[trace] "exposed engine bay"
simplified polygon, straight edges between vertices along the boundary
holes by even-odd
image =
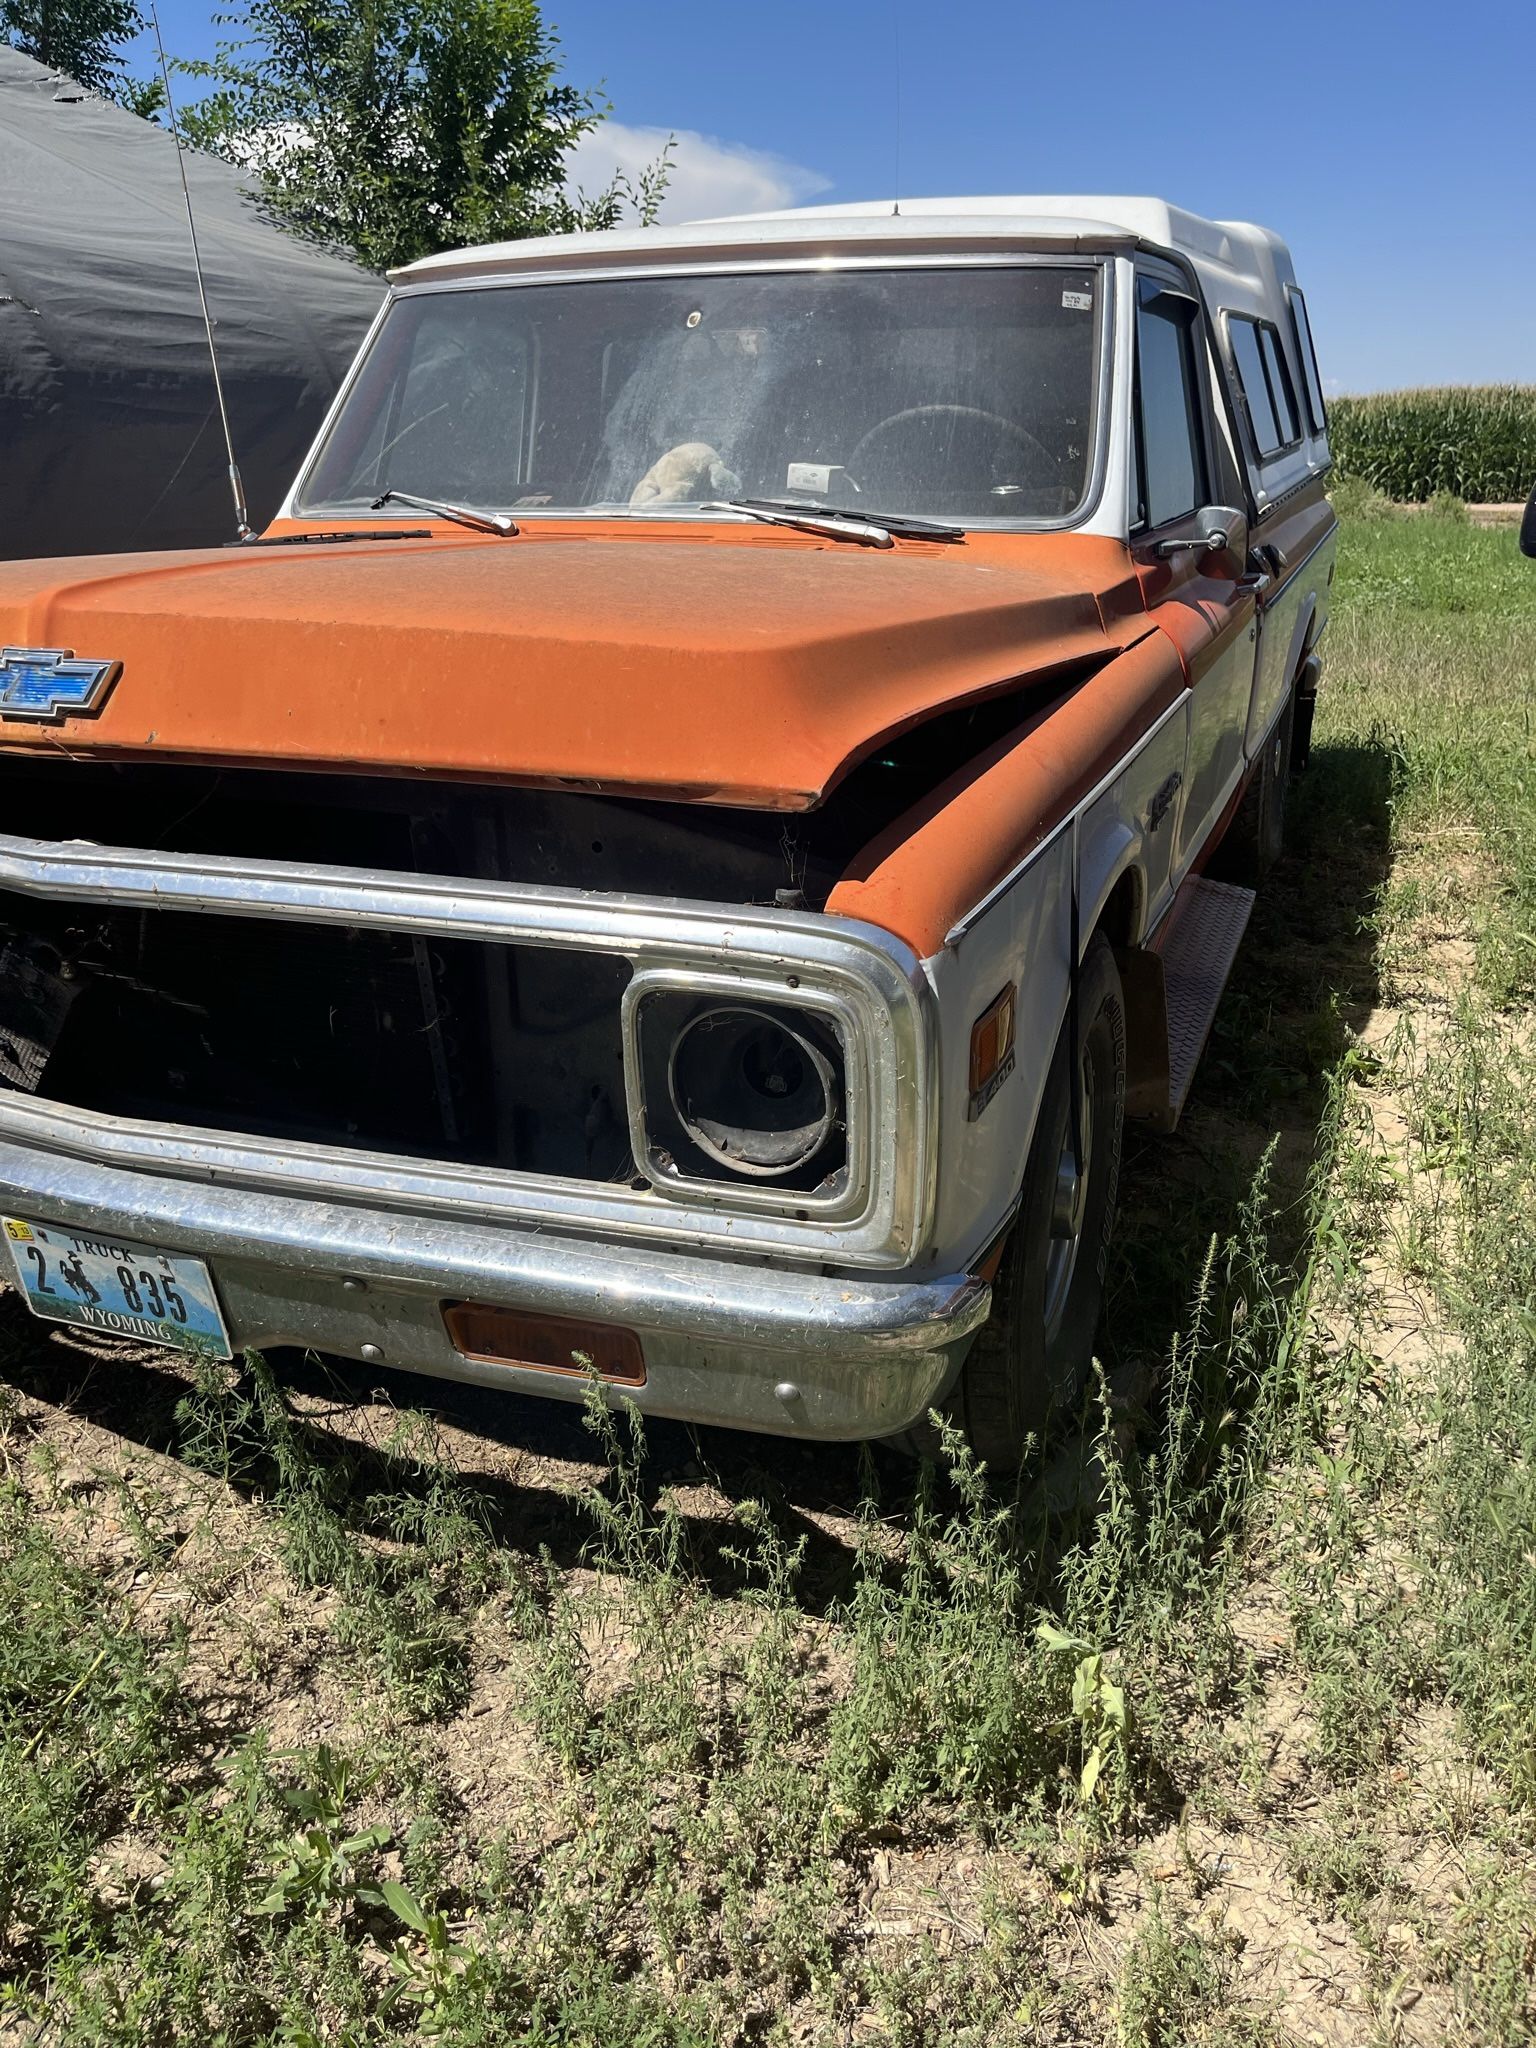
[[[634,1179],[619,1018],[631,965],[615,954],[171,908],[128,909],[0,892],[0,1086],[76,1108],[157,1123],[595,1180]],[[586,792],[168,765],[0,760],[0,815],[14,836],[203,855],[817,911],[864,846],[962,764],[1039,708],[1040,692],[1022,692],[953,713],[895,741],[858,768],[819,811],[797,815],[671,804]],[[838,1047],[802,1021],[750,1014],[662,1015],[651,1005],[644,1081],[664,1171],[700,1178],[769,1179],[810,1192],[844,1165]]]

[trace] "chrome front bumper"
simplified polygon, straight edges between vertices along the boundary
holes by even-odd
[[[990,1312],[990,1286],[973,1275],[835,1277],[490,1224],[385,1211],[134,1171],[0,1138],[0,1206],[11,1212],[194,1254],[209,1263],[236,1348],[293,1345],[546,1398],[582,1401],[586,1385],[577,1377],[467,1360],[451,1344],[442,1317],[443,1302],[466,1299],[623,1325],[641,1338],[648,1376],[631,1397],[643,1411],[690,1421],[830,1440],[877,1438],[909,1427],[944,1392],[970,1337]]]

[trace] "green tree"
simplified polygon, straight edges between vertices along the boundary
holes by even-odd
[[[87,89],[135,105],[150,90],[129,81],[118,58],[122,46],[141,32],[146,24],[133,0],[0,0],[0,35],[10,45],[44,65],[67,74]]]
[[[243,32],[220,46],[213,62],[181,67],[214,88],[181,119],[187,140],[253,172],[275,217],[301,237],[353,251],[368,266],[382,269],[457,245],[615,224],[628,208],[652,218],[666,181],[666,155],[634,184],[620,177],[593,199],[567,193],[564,158],[575,141],[598,126],[608,108],[596,96],[558,81],[558,47],[534,0],[249,0],[241,14],[222,18]]]

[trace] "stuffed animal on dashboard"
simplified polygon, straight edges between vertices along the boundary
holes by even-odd
[[[674,446],[656,461],[632,491],[630,503],[637,506],[652,503],[700,503],[710,499],[728,498],[741,493],[741,479],[727,468],[715,448],[700,441]]]

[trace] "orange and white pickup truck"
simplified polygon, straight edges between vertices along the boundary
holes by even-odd
[[[595,1376],[654,1413],[812,1438],[900,1437],[942,1408],[1001,1466],[1084,1381],[1097,1331],[1124,1116],[1176,1121],[1262,870],[1279,849],[1289,772],[1305,759],[1335,552],[1324,404],[1302,296],[1276,236],[1142,199],[1017,197],[856,206],[474,248],[403,269],[279,517],[253,541],[217,551],[0,564],[0,1224],[11,1283],[41,1316],[215,1354],[284,1344],[577,1401]]]

